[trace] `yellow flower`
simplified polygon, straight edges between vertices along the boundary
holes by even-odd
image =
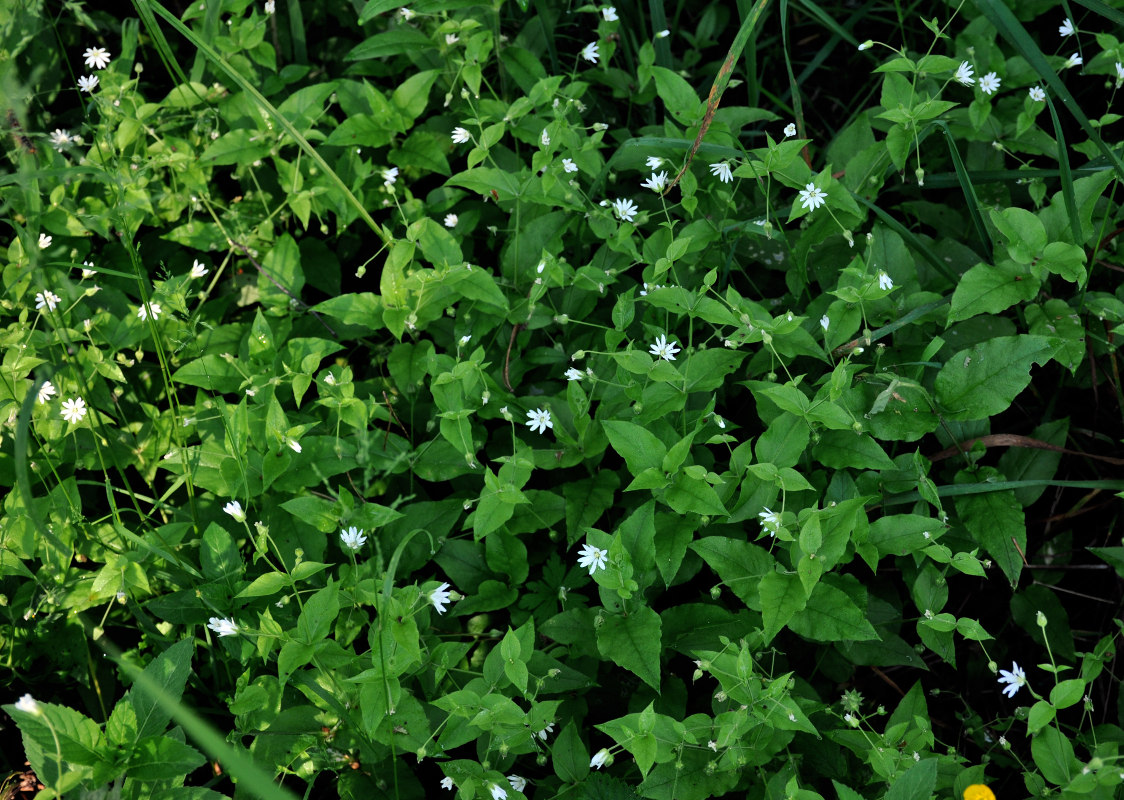
[[[986,785],[980,784],[974,784],[967,787],[963,793],[964,800],[996,800],[994,793]]]

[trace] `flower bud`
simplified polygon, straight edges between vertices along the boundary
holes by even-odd
[[[918,186],[924,186],[925,169],[919,167],[915,170],[915,174],[917,181]]]

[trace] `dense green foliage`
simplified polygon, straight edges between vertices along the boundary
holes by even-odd
[[[579,6],[529,0],[322,3],[198,0],[178,9],[137,0],[117,17],[72,3],[25,2],[0,7],[0,92],[8,98],[7,174],[0,178],[3,232],[0,584],[12,771],[27,759],[49,797],[151,797],[764,798],[912,799],[1038,795],[1107,800],[1124,786],[1124,705],[1114,671],[1124,553],[1116,521],[1124,399],[1116,350],[1124,309],[1116,246],[1123,170],[1111,109],[1124,78],[1121,11],[1088,1],[1071,23],[1052,1],[931,7],[785,2]]]

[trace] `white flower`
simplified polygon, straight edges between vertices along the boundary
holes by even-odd
[[[844,719],[847,723],[853,727],[857,727],[860,725],[860,721],[850,713],[844,714]]]
[[[78,86],[81,91],[89,93],[99,84],[99,78],[95,75],[90,76],[81,76],[78,80]]]
[[[590,768],[595,768],[600,769],[607,761],[609,757],[609,752],[607,748],[601,748],[592,758],[590,764]]]
[[[54,311],[57,304],[61,303],[61,298],[50,291],[47,290],[40,293],[36,293],[35,297],[36,303],[35,308],[38,310],[47,307],[49,311]]]
[[[553,424],[549,410],[545,409],[536,409],[527,412],[528,421],[526,423],[529,428],[534,432],[536,431],[541,434],[545,433],[547,428],[553,428]]]
[[[1075,66],[1079,66],[1083,64],[1083,58],[1077,53],[1075,53],[1069,57],[1064,65],[1064,68],[1071,68]]]
[[[449,790],[455,789],[455,785],[453,779],[450,777],[446,777],[441,780],[440,784],[442,788]]]
[[[799,195],[802,207],[809,210],[814,210],[826,203],[826,194],[812,183],[808,183],[805,188],[799,192]]]
[[[770,536],[774,537],[781,525],[781,517],[779,513],[770,510],[769,508],[765,507],[763,512],[758,515],[761,519],[762,528],[768,532]]]
[[[823,330],[827,331],[830,323],[829,317],[825,313],[820,320],[820,324]]]
[[[1072,20],[1069,18],[1065,18],[1058,29],[1059,35],[1064,38],[1073,34],[1075,30]]]
[[[670,32],[668,29],[664,29],[656,34],[655,38],[659,39],[666,38],[670,36]]]
[[[579,552],[578,565],[583,568],[589,567],[589,574],[592,576],[597,569],[606,569],[608,551],[606,551],[586,543]]]
[[[68,146],[71,142],[71,138],[68,131],[61,129],[57,129],[50,134],[50,143],[57,149],[61,151],[63,147]]]
[[[602,15],[605,21],[618,21],[618,15],[615,7],[606,7],[602,9]]]
[[[1012,671],[999,670],[1000,677],[998,679],[999,684],[1008,684],[1001,690],[1008,698],[1012,698],[1022,686],[1027,683],[1024,670],[1022,670],[1016,662],[1012,662]]]
[[[445,40],[446,44],[451,46],[459,41],[459,37],[455,34],[445,34]]]
[[[395,166],[390,168],[384,168],[381,172],[384,182],[384,186],[389,187],[393,185],[396,181],[399,171]]]
[[[567,381],[581,381],[585,375],[582,371],[572,367],[567,369],[564,375]]]
[[[87,412],[87,408],[83,398],[79,397],[64,401],[62,405],[61,415],[65,421],[76,424],[84,418]]]
[[[515,791],[522,792],[527,785],[527,780],[520,776],[512,774],[506,777],[512,787]]]
[[[653,291],[664,288],[668,288],[666,286],[657,284],[649,284],[645,281],[642,288],[639,293],[640,296],[646,296],[649,291]]]
[[[1115,62],[1115,69],[1117,76],[1117,81],[1118,85],[1122,82],[1124,82],[1124,65],[1120,62]]]
[[[626,222],[632,222],[638,209],[631,200],[632,199],[617,199],[612,202],[613,209],[619,219]]]
[[[609,126],[607,124],[600,122],[596,122],[598,123],[593,123],[592,128],[595,132],[602,132],[608,130]]]
[[[444,582],[429,593],[428,600],[439,614],[443,614],[446,610],[446,606],[451,600],[451,593],[448,591],[450,584]]]
[[[444,217],[444,225],[449,228],[453,228],[457,225],[458,221],[458,215],[450,213]]]
[[[275,0],[267,0],[264,4],[264,10],[267,15],[271,15],[275,13]]]
[[[237,625],[233,619],[227,618],[211,617],[206,626],[221,637],[230,636],[238,634],[239,630]]]
[[[650,347],[649,351],[651,355],[662,358],[667,361],[675,360],[675,354],[680,352],[681,348],[677,348],[677,341],[668,341],[665,335],[661,334]]]
[[[417,13],[407,7],[402,7],[399,11],[400,15],[402,16],[403,20],[408,21],[412,19]]]
[[[646,158],[646,164],[650,169],[654,170],[660,167],[664,160],[663,158],[655,156],[650,156]]]
[[[82,278],[87,279],[93,277],[96,273],[93,262],[88,261],[83,261]]]
[[[38,391],[37,399],[38,403],[43,404],[49,401],[51,397],[57,394],[57,390],[50,381],[45,381]]]
[[[539,740],[545,741],[548,735],[554,731],[554,723],[552,722],[546,725],[542,730],[538,731],[536,735],[541,739]]]
[[[194,279],[201,278],[208,274],[209,270],[203,263],[197,260],[194,260],[192,267],[189,273],[189,278]]]
[[[40,249],[45,249],[49,247],[53,241],[53,237],[47,234],[40,233],[38,239],[38,245]]]
[[[723,161],[709,165],[709,169],[712,175],[719,178],[720,182],[727,183],[732,182],[733,177],[729,162]]]
[[[507,796],[507,791],[501,786],[497,784],[490,784],[489,789],[493,800],[505,800]]]
[[[541,133],[540,139],[543,147],[549,146],[551,140],[549,134],[548,129],[544,128]]]
[[[881,290],[887,291],[893,288],[893,282],[889,275],[885,271],[880,271],[878,277],[878,285]]]
[[[858,51],[864,51],[869,49],[874,46],[873,40],[868,39],[862,43],[857,47]]]
[[[464,346],[468,344],[472,337],[469,333],[460,337],[459,342],[460,346]]]
[[[717,415],[714,416],[714,420],[721,429],[725,429],[726,424],[722,417]]]
[[[29,714],[38,715],[42,713],[41,707],[35,699],[29,694],[23,694],[15,704],[15,708],[20,711]]]
[[[99,47],[88,48],[84,51],[83,56],[87,68],[92,69],[103,69],[109,64],[111,57],[110,53],[106,49]]]
[[[298,453],[302,453],[302,448],[298,441],[290,438],[285,442],[294,452]]]
[[[667,172],[662,172],[658,173],[653,172],[648,180],[645,181],[641,184],[643,188],[649,188],[658,193],[662,191],[666,184],[667,178]]]
[[[235,500],[229,502],[223,507],[223,511],[239,522],[244,522],[246,518],[246,514],[243,510],[239,501]]]
[[[1032,101],[1043,102],[1046,96],[1044,90],[1038,86],[1034,86],[1029,88],[1029,96]]]
[[[976,80],[972,77],[973,69],[967,61],[963,61],[959,66],[954,75],[953,79],[965,86],[972,86]]]
[[[713,751],[716,752],[718,747],[717,741],[713,740],[709,740],[706,746]]]
[[[367,536],[363,535],[363,531],[358,529],[353,526],[341,531],[340,536],[341,544],[353,551],[357,551],[363,547],[367,540]]]
[[[580,54],[582,58],[594,64],[598,62],[599,54],[597,42],[591,42],[583,48]]]
[[[998,77],[995,72],[990,72],[980,78],[979,87],[984,93],[989,95],[994,93],[1000,86],[1001,81]]]
[[[154,322],[162,312],[160,304],[155,302],[151,302],[141,306],[138,310],[137,315],[140,320],[145,321],[150,313]]]
[[[451,135],[452,141],[457,144],[469,142],[471,138],[470,133],[464,127],[455,127]]]
[[[794,123],[790,123],[786,125],[783,131],[785,139],[787,138],[795,136],[797,132],[796,127]]]
[[[567,173],[572,173],[578,171],[578,167],[573,160],[565,157],[562,161],[563,170]]]

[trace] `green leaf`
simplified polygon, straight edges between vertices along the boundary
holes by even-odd
[[[787,624],[790,630],[808,639],[823,642],[876,640],[880,638],[864,613],[844,591],[822,581],[816,586],[804,609],[793,616]]]
[[[571,722],[565,726],[559,734],[552,747],[550,760],[556,775],[565,783],[575,784],[584,779],[590,773],[589,756],[576,726]]]
[[[1073,746],[1068,737],[1053,726],[1049,726],[1044,729],[1032,740],[1031,747],[1034,761],[1042,776],[1049,782],[1059,786],[1067,784],[1076,773],[1080,771],[1080,766],[1075,757]]]
[[[1050,701],[1053,706],[1058,709],[1068,708],[1081,700],[1085,693],[1087,683],[1082,679],[1069,679],[1060,682],[1051,689],[1050,696]]]
[[[1056,347],[1047,337],[1023,335],[994,338],[960,351],[954,355],[943,365],[935,380],[935,390],[938,401],[947,411],[947,419],[962,421],[981,419],[995,415],[1007,409],[1013,400],[1030,382],[1030,369],[1033,364],[1045,364],[1054,354]]]
[[[329,585],[315,593],[306,601],[298,619],[296,635],[299,640],[310,645],[326,638],[339,612],[338,584],[329,583]]]
[[[648,606],[641,606],[626,616],[606,616],[596,631],[598,649],[602,656],[637,675],[659,693],[660,686],[661,621],[659,615]]]
[[[1001,211],[991,210],[990,218],[997,228],[1007,239],[1007,248],[1010,258],[1019,264],[1028,265],[1032,263],[1046,246],[1048,241],[1046,230],[1041,220],[1031,212],[1023,208],[1013,207]]]
[[[667,504],[680,514],[695,513],[702,515],[726,515],[727,511],[714,488],[704,479],[693,477],[685,472],[680,472],[675,475],[671,486],[666,490],[665,497]]]
[[[337,507],[333,501],[323,498],[311,496],[304,496],[291,499],[281,504],[282,508],[301,521],[311,525],[323,533],[330,533],[335,531],[339,524],[339,519]]]
[[[987,492],[956,497],[954,502],[963,523],[973,537],[995,560],[1013,587],[1017,585],[1023,564],[1023,555],[1026,551],[1026,527],[1023,509],[1012,490],[997,492]]]
[[[724,584],[752,610],[763,611],[758,588],[761,578],[774,571],[774,559],[766,550],[748,542],[719,536],[710,536],[691,543],[690,548],[699,554],[719,576]]]
[[[1029,267],[1005,259],[995,265],[979,264],[968,270],[959,281],[954,292],[948,318],[948,324],[982,314],[998,313],[1018,303],[1032,300],[1038,293],[1041,282]]]
[[[635,476],[646,469],[653,468],[660,469],[667,452],[666,446],[652,433],[645,427],[629,422],[617,420],[606,420],[602,424],[611,445],[624,459],[630,473]]]
[[[900,776],[891,782],[890,788],[885,796],[885,800],[928,800],[933,793],[937,776],[938,766],[938,758],[925,758],[913,765]]]
[[[829,430],[823,433],[820,440],[813,448],[811,453],[814,459],[825,466],[835,469],[853,468],[858,469],[873,469],[878,470],[894,468],[894,463],[879,444],[866,433],[857,434],[852,431]]]
[[[657,95],[662,99],[669,114],[679,123],[683,125],[689,125],[698,121],[701,103],[695,91],[683,77],[669,69],[661,66],[652,66],[652,74],[657,86]]]
[[[236,597],[259,597],[270,596],[289,586],[291,582],[288,576],[282,573],[270,572],[256,577],[251,584],[237,594]]]
[[[1054,720],[1056,714],[1056,710],[1051,704],[1043,700],[1034,703],[1030,710],[1027,720],[1027,733],[1033,735],[1037,733],[1044,727]]]
[[[772,572],[765,575],[760,583],[759,590],[764,626],[764,644],[768,645],[794,614],[804,609],[808,599],[799,576],[790,573]]]
[[[200,549],[201,565],[206,578],[213,581],[232,579],[241,577],[243,567],[241,557],[232,537],[221,525],[212,522],[204,533]]]
[[[206,759],[198,750],[173,738],[165,736],[154,736],[138,741],[127,764],[129,777],[134,780],[145,781],[164,781],[185,775],[205,763]]]
[[[172,701],[180,701],[187,681],[192,673],[191,664],[193,644],[191,639],[184,639],[173,645],[155,658],[143,671],[149,682],[159,687]],[[122,702],[130,701],[136,714],[138,739],[162,733],[171,716],[144,687],[147,683],[140,683],[131,688]]]

